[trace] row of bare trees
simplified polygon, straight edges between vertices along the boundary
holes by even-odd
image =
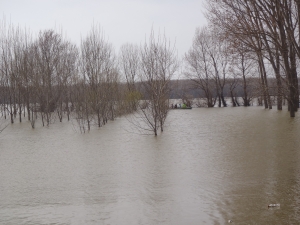
[[[239,48],[233,48],[232,43],[222,37],[220,31],[215,27],[204,27],[202,28],[197,28],[195,34],[192,46],[188,52],[186,53],[184,58],[186,67],[185,70],[185,76],[193,82],[193,88],[202,90],[205,98],[205,105],[208,107],[213,107],[216,105],[226,107],[225,95],[229,95],[224,91],[229,89],[229,94],[231,98],[233,106],[239,105],[250,106],[250,103],[254,97],[260,97],[259,89],[260,85],[257,78],[257,66],[255,60],[251,54],[242,46]],[[242,87],[242,98],[243,102],[239,103],[236,89],[238,86]]]
[[[260,95],[266,108],[272,109],[272,95],[276,97],[277,109],[281,111],[283,102],[287,100],[291,118],[294,117],[299,105],[299,96],[297,70],[297,66],[300,56],[300,41],[299,37],[300,25],[300,0],[206,0],[207,15],[206,16],[209,21],[208,27],[200,29],[196,31],[192,47],[185,57],[187,66],[186,75],[194,81],[195,85],[202,89],[205,93],[207,104],[210,108],[218,101],[219,106],[227,106],[223,99],[223,92],[225,77],[229,85],[233,104],[235,104],[234,95],[234,89],[239,82],[244,91],[243,101],[243,105],[248,106],[254,93],[256,97]],[[258,77],[259,84],[252,84],[250,83],[258,80],[251,77]],[[274,78],[277,81],[270,85],[270,78]]]
[[[112,45],[108,42],[100,28],[94,25],[89,34],[83,38],[79,47],[73,44],[59,33],[52,30],[41,31],[34,39],[28,31],[3,22],[0,31],[0,99],[1,115],[10,119],[12,124],[17,117],[21,123],[25,116],[34,128],[37,117],[41,119],[43,125],[48,125],[57,117],[61,122],[64,115],[75,118],[83,132],[90,129],[93,124],[100,127],[120,114],[134,112],[139,119],[139,126],[153,131],[156,136],[159,128],[162,132],[169,109],[170,81],[176,72],[179,65],[175,48],[163,35],[155,36],[153,31],[143,45],[126,44],[122,46],[117,57]],[[228,88],[234,106],[238,104],[236,90],[238,85],[243,89],[243,106],[249,106],[254,97],[259,97],[266,107],[271,109],[273,102],[272,97],[276,97],[277,109],[281,111],[283,102],[287,100],[291,117],[294,117],[299,105],[297,66],[300,55],[299,22],[300,3],[296,0],[229,0],[212,0],[207,2],[209,26],[196,30],[191,49],[184,55],[185,75],[194,82],[195,86],[204,92],[207,107],[220,106],[226,107],[225,92]],[[276,82],[269,83],[272,77]]]
[[[155,37],[153,31],[144,45],[138,46],[130,44],[126,44],[121,48],[119,57],[116,55],[113,47],[107,40],[101,29],[97,26],[92,26],[90,33],[82,39],[79,47],[73,44],[56,31],[52,30],[41,31],[36,38],[32,38],[31,34],[25,30],[3,22],[0,35],[0,114],[12,123],[17,119],[21,122],[26,118],[34,129],[37,118],[41,121],[43,126],[48,126],[56,120],[62,122],[63,118],[74,119],[78,122],[81,133],[90,130],[92,125],[100,127],[121,114],[135,113],[139,119],[134,121],[139,123],[141,129],[153,131],[156,136],[159,128],[162,132],[169,108],[169,96],[170,88],[169,83],[178,66],[177,57],[175,53],[175,48],[171,46],[164,36]]]
[[[17,117],[21,123],[25,116],[31,123],[31,125],[34,129],[36,119],[40,118],[43,125],[50,125],[57,117],[61,123],[64,114],[69,121],[71,114],[77,120],[82,131],[89,130],[92,123],[96,123],[99,127],[106,123],[109,119],[114,119],[117,108],[119,75],[118,77],[116,58],[112,47],[105,39],[99,28],[93,26],[90,33],[82,42],[80,49],[54,30],[49,30],[41,31],[34,40],[26,31],[11,25],[7,26],[3,22],[0,37],[0,91],[1,113],[5,120],[8,116],[13,124]]]

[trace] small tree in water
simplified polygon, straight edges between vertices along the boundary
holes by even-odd
[[[145,94],[144,101],[141,101],[138,108],[143,120],[149,129],[153,131],[156,136],[159,129],[163,131],[165,121],[167,117],[169,109],[170,81],[178,68],[178,62],[175,50],[166,39],[165,36],[161,37],[160,34],[156,40],[152,31],[148,42],[143,45],[140,50],[141,64],[141,73],[140,77],[143,90]]]
[[[140,130],[153,132],[155,136],[157,135],[159,130],[163,131],[164,126],[169,110],[170,84],[171,79],[177,70],[178,68],[178,64],[177,55],[175,50],[175,46],[171,46],[170,42],[168,42],[165,36],[158,35],[157,39],[155,38],[153,29],[147,42],[139,48],[138,46],[127,44],[122,46],[121,49],[119,58],[120,62],[121,72],[125,79],[127,84],[127,92],[125,96],[125,105],[131,109],[127,112],[137,111],[133,115],[132,124]],[[138,80],[138,86],[136,83]]]

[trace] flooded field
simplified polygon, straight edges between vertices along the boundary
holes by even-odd
[[[128,120],[124,117],[116,119],[100,129],[94,128],[89,133],[81,134],[74,128],[75,123],[67,122],[52,124],[49,128],[38,125],[33,130],[28,122],[9,125],[0,135],[0,224],[79,224],[179,224],[224,224],[231,220],[235,224],[297,224],[300,219],[300,117],[290,118],[287,111],[265,110],[259,107],[235,108],[195,108],[191,110],[171,110],[164,133],[157,136],[139,134]],[[281,206],[268,208],[268,204],[277,204]]]

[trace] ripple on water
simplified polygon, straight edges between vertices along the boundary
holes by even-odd
[[[287,113],[253,107],[245,108],[174,110],[170,112],[164,133],[156,137],[138,134],[127,119],[120,118],[99,129],[95,128],[89,133],[83,134],[75,133],[72,125],[66,122],[53,124],[48,128],[38,127],[32,131],[29,123],[15,124],[7,128],[0,138],[0,224],[164,224],[224,224],[231,218],[235,224],[264,224],[281,222],[295,225],[299,219],[300,184],[299,173],[299,143],[298,139],[300,132],[299,117],[290,120]],[[280,210],[269,210],[266,206],[271,203],[281,203]]]

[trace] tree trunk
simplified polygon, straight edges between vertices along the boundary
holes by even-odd
[[[231,89],[230,92],[232,103],[233,105],[231,106],[236,107],[236,103],[234,97],[233,92]]]

